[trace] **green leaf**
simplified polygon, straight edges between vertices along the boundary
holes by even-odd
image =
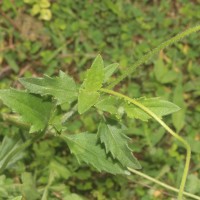
[[[9,107],[15,112],[20,114],[24,122],[31,124],[30,133],[34,132],[41,131],[47,126],[49,120],[52,107],[52,103],[45,101],[41,98],[31,94],[27,93],[26,92],[13,89],[8,89],[10,90],[0,90],[0,98],[3,102],[3,103]]]
[[[65,196],[65,200],[84,200],[82,197],[74,193],[70,193],[72,194],[69,194]]]
[[[24,78],[20,79],[21,84],[32,93],[43,95],[50,95],[54,97],[58,102],[58,104],[62,104],[66,102],[71,102],[77,98],[77,88],[75,83],[73,79],[64,73],[65,72],[60,71],[59,76],[59,77],[52,78],[48,76],[44,76],[44,78]]]
[[[154,71],[153,69],[156,78],[157,80],[157,81],[161,82],[163,77],[168,71],[167,66],[165,66],[163,60],[160,58],[154,62]]]
[[[164,84],[173,82],[177,77],[178,74],[174,71],[173,70],[169,70],[167,65],[165,65],[162,59],[163,58],[159,58],[155,63],[154,69],[154,73],[156,78],[159,82]]]
[[[200,179],[198,177],[198,173],[197,175],[193,174],[190,174],[187,179],[186,187],[188,192],[192,193],[193,194],[199,193],[200,189]]]
[[[52,16],[51,10],[46,8],[44,8],[40,10],[40,17],[39,18],[47,21],[51,20]]]
[[[16,196],[18,197],[15,197],[11,200],[23,200],[23,196]]]
[[[173,124],[175,127],[177,132],[179,132],[183,127],[185,123],[185,105],[183,96],[183,92],[182,83],[180,82],[176,87],[174,91],[173,101],[182,108],[181,110],[176,113],[175,112],[172,116],[172,120]]]
[[[25,172],[23,172],[21,176],[21,179],[23,183],[21,187],[22,193],[25,199],[35,200],[39,199],[40,195],[38,191],[37,192],[36,184],[34,178],[31,173]]]
[[[200,154],[200,141],[198,140],[193,139],[192,137],[188,137],[187,140],[191,147],[191,150],[192,152]]]
[[[50,7],[50,3],[49,0],[40,0],[38,3],[41,8],[49,8]]]
[[[151,98],[147,99],[145,98],[144,98],[136,100],[139,102],[149,109],[153,112],[160,117],[170,114],[174,112],[176,112],[181,109],[176,105],[168,101],[159,99],[160,98]],[[140,119],[144,121],[148,121],[151,117],[141,109],[133,104],[125,103],[125,112],[127,113],[128,117],[133,118]]]
[[[98,101],[100,95],[99,93],[94,91],[95,92],[91,92],[84,90],[86,89],[80,89],[79,95],[78,98],[78,112],[81,114],[85,112],[91,107]]]
[[[66,180],[71,176],[72,176],[72,174],[70,170],[63,164],[59,162],[55,159],[51,161],[49,165],[49,167],[51,171],[52,172],[54,177],[62,178]]]
[[[4,57],[9,66],[13,71],[17,73],[19,71],[19,67],[15,59],[15,56],[14,55],[10,53],[11,54],[6,53],[8,54],[4,54]]]
[[[106,96],[104,97],[95,104],[95,107],[100,110],[105,112],[109,112],[109,113],[114,115],[118,115],[120,114],[118,110],[120,105],[122,102],[123,101],[119,100],[120,99],[113,96]]]
[[[63,115],[58,112],[58,110],[55,110],[55,112],[53,112],[49,121],[49,125],[53,126],[53,127],[56,131],[57,133],[61,133],[62,129],[63,129],[63,125],[62,121]]]
[[[178,74],[174,71],[172,70],[168,71],[166,73],[162,78],[160,82],[164,84],[169,83],[171,83],[176,80]]]
[[[79,91],[78,102],[78,112],[81,114],[85,112],[98,101],[100,94],[96,91],[102,87],[102,85],[104,78],[104,66],[102,58],[99,54],[95,59],[91,67],[87,72],[86,77],[84,80],[83,84],[81,86]]]
[[[81,134],[69,135],[63,135],[62,137],[67,143],[69,147],[71,152],[75,155],[79,162],[83,161],[91,165],[97,169],[99,171],[105,171],[114,174],[125,174],[126,172],[118,161],[112,158],[108,155],[106,153],[104,148],[99,144],[98,143],[98,139],[96,134],[88,133],[79,133]]]
[[[118,63],[114,63],[112,64],[111,64],[105,67],[104,70],[105,75],[104,76],[104,82],[107,82],[108,80],[112,75],[118,67],[120,65]]]
[[[15,163],[20,159],[23,157],[24,153],[22,152],[16,152],[18,153],[14,154],[15,151],[22,143],[21,139],[20,139],[17,137],[10,138],[6,136],[5,136],[2,141],[1,145],[0,146],[0,169],[2,169],[2,166],[5,166],[4,169],[7,168]],[[7,161],[8,157],[10,157],[10,158],[7,164]]]
[[[91,68],[87,70],[86,77],[82,85],[87,91],[96,91],[102,87],[102,84],[104,80],[104,67],[103,60],[101,56],[102,55],[98,55],[95,59],[93,63],[92,64]]]
[[[98,137],[99,137],[101,142],[105,145],[106,151],[106,153],[110,153],[109,152],[112,154],[113,158],[118,159],[121,164],[125,167],[130,167],[135,169],[139,169],[142,167],[141,166],[136,158],[133,156],[132,152],[133,151],[129,148],[128,143],[129,138],[124,134],[123,135],[123,130],[117,129],[116,127],[104,124],[105,123],[101,123],[99,126],[98,131]]]

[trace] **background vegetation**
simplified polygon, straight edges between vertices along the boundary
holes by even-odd
[[[200,0],[143,0],[139,1],[123,0],[104,0],[100,1],[88,0],[81,1],[77,0],[1,0],[0,5],[0,88],[21,87],[18,81],[19,77],[41,76],[42,74],[55,75],[60,69],[73,76],[76,81],[81,82],[87,69],[99,52],[107,64],[119,62],[120,66],[116,76],[130,66],[140,57],[165,40],[181,31],[198,24],[200,19]],[[107,199],[118,200],[132,199],[139,200],[175,199],[175,195],[135,175],[127,176],[115,176],[104,173],[100,173],[84,164],[80,166],[75,158],[71,155],[65,144],[59,139],[47,133],[43,139],[31,145],[24,151],[19,153],[5,171],[1,172],[0,179],[0,199],[13,199],[21,194],[29,200],[46,199],[52,200],[57,199],[67,200],[92,199],[103,200]],[[156,55],[127,79],[115,88],[131,97],[138,97],[142,96],[153,97],[158,96],[173,102],[183,109],[169,117],[163,119],[192,144],[192,160],[186,190],[194,194],[200,195],[200,98],[200,35],[196,33]],[[156,123],[142,123],[136,120],[127,120],[125,124],[128,128],[127,133],[133,140],[132,147],[143,168],[142,171],[152,176],[163,180],[169,184],[178,187],[182,173],[185,151],[180,144],[170,136]],[[6,153],[1,150],[12,148],[14,138],[20,137],[25,141],[28,131],[18,126],[13,126],[12,120],[16,116],[7,114],[9,109],[4,107],[0,101],[0,137],[2,141],[0,148],[0,159]],[[73,117],[66,125],[66,130],[70,133],[78,133],[85,130],[95,132],[97,118],[89,113],[83,117]]]

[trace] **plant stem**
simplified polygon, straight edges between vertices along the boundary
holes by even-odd
[[[154,113],[149,109],[142,104],[137,101],[138,100],[132,99],[124,95],[117,92],[110,90],[101,88],[100,91],[105,93],[113,95],[123,99],[135,105],[141,109],[157,121],[162,126],[173,136],[182,143],[185,147],[187,151],[185,165],[183,174],[179,190],[178,199],[178,200],[182,200],[183,193],[187,177],[187,176],[189,169],[191,154],[191,150],[190,146],[187,142],[186,140],[185,140],[180,136],[176,133],[169,127]]]
[[[139,172],[139,171],[128,167],[127,169],[133,173],[134,173],[140,176],[153,182],[157,184],[162,186],[163,187],[167,189],[178,193],[179,191],[178,189],[164,183],[160,181],[145,174],[141,172]],[[190,197],[194,199],[200,200],[200,197],[186,192],[183,192],[184,195]]]
[[[137,61],[136,61],[134,65],[128,69],[117,78],[114,82],[110,84],[107,88],[110,89],[112,88],[129,75],[133,73],[137,67],[138,67],[144,63],[154,55],[160,51],[161,50],[179,41],[185,37],[191,34],[192,33],[196,32],[200,30],[200,25],[197,25],[197,26],[190,28],[181,33],[180,33],[168,40],[162,43],[158,46],[143,56]]]

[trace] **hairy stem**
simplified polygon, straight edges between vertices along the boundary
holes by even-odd
[[[117,92],[110,90],[101,88],[100,91],[105,93],[113,95],[123,99],[135,105],[141,109],[153,118],[162,126],[173,136],[182,143],[185,147],[187,151],[185,165],[183,174],[179,190],[178,200],[182,200],[183,193],[187,177],[187,176],[189,169],[191,154],[191,150],[190,146],[187,142],[186,140],[185,140],[180,136],[176,133],[169,127],[154,113],[149,109],[142,104],[137,101],[138,100],[132,99],[124,95]]]
[[[112,83],[106,88],[110,89],[112,88],[125,78],[129,75],[133,73],[137,67],[138,67],[144,63],[154,55],[160,51],[161,50],[177,42],[187,36],[191,34],[192,33],[196,32],[200,30],[200,25],[190,28],[183,32],[178,34],[170,39],[162,43],[158,46],[143,56],[137,61],[135,63],[133,66],[126,70]]]
[[[160,181],[145,174],[141,172],[139,172],[139,171],[128,167],[128,170],[131,171],[131,172],[136,174],[142,177],[155,183],[162,186],[163,187],[169,190],[173,191],[177,193],[179,193],[179,190],[178,189],[164,183]],[[183,192],[184,196],[186,196],[190,197],[194,199],[200,200],[200,197],[186,192]]]

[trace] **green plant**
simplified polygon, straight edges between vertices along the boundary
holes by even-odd
[[[52,16],[51,10],[49,9],[51,4],[50,5],[50,1],[46,0],[39,0],[41,1],[33,0],[24,0],[24,4],[25,3],[32,5],[32,8],[30,12],[33,16],[39,15],[39,19],[45,20],[47,21],[51,20]]]
[[[72,78],[60,70],[59,76],[52,78],[48,76],[44,76],[44,78],[24,78],[20,79],[21,84],[28,90],[18,90],[14,89],[4,90],[0,90],[0,98],[2,102],[22,117],[16,119],[7,117],[7,119],[26,128],[30,126],[29,132],[33,134],[24,144],[18,146],[18,139],[14,146],[10,145],[7,154],[3,152],[5,143],[1,144],[1,163],[0,172],[4,171],[11,161],[16,158],[15,155],[37,140],[44,136],[47,131],[62,138],[67,144],[71,152],[75,155],[79,162],[83,161],[93,166],[99,171],[105,171],[114,174],[128,174],[132,172],[140,175],[163,186],[168,189],[178,192],[178,200],[183,199],[183,195],[191,197],[195,199],[200,199],[200,197],[184,192],[185,185],[189,168],[191,153],[190,146],[186,140],[181,137],[165,124],[160,117],[170,114],[181,109],[173,103],[157,98],[144,98],[132,99],[127,96],[111,90],[117,84],[131,73],[153,55],[162,49],[176,42],[186,36],[192,33],[200,30],[200,25],[190,29],[182,33],[163,43],[144,56],[111,84],[107,84],[109,79],[118,67],[116,63],[104,67],[103,61],[100,55],[97,56],[91,67],[87,72],[83,83],[78,87]],[[183,144],[187,150],[186,161],[184,170],[179,190],[158,181],[136,170],[141,168],[140,164],[136,158],[132,155],[132,151],[128,144],[129,140],[125,133],[126,127],[122,122],[122,118],[125,114],[130,119],[135,118],[143,121],[147,121],[151,118],[155,119],[162,126],[173,136]],[[81,115],[95,107],[98,112],[97,118],[100,122],[97,130],[97,134],[86,132],[75,134],[68,134],[64,133],[65,128],[64,123],[77,112]],[[112,121],[107,118],[105,112],[110,114],[110,116],[120,123],[113,125]],[[46,196],[46,189],[43,195]]]

